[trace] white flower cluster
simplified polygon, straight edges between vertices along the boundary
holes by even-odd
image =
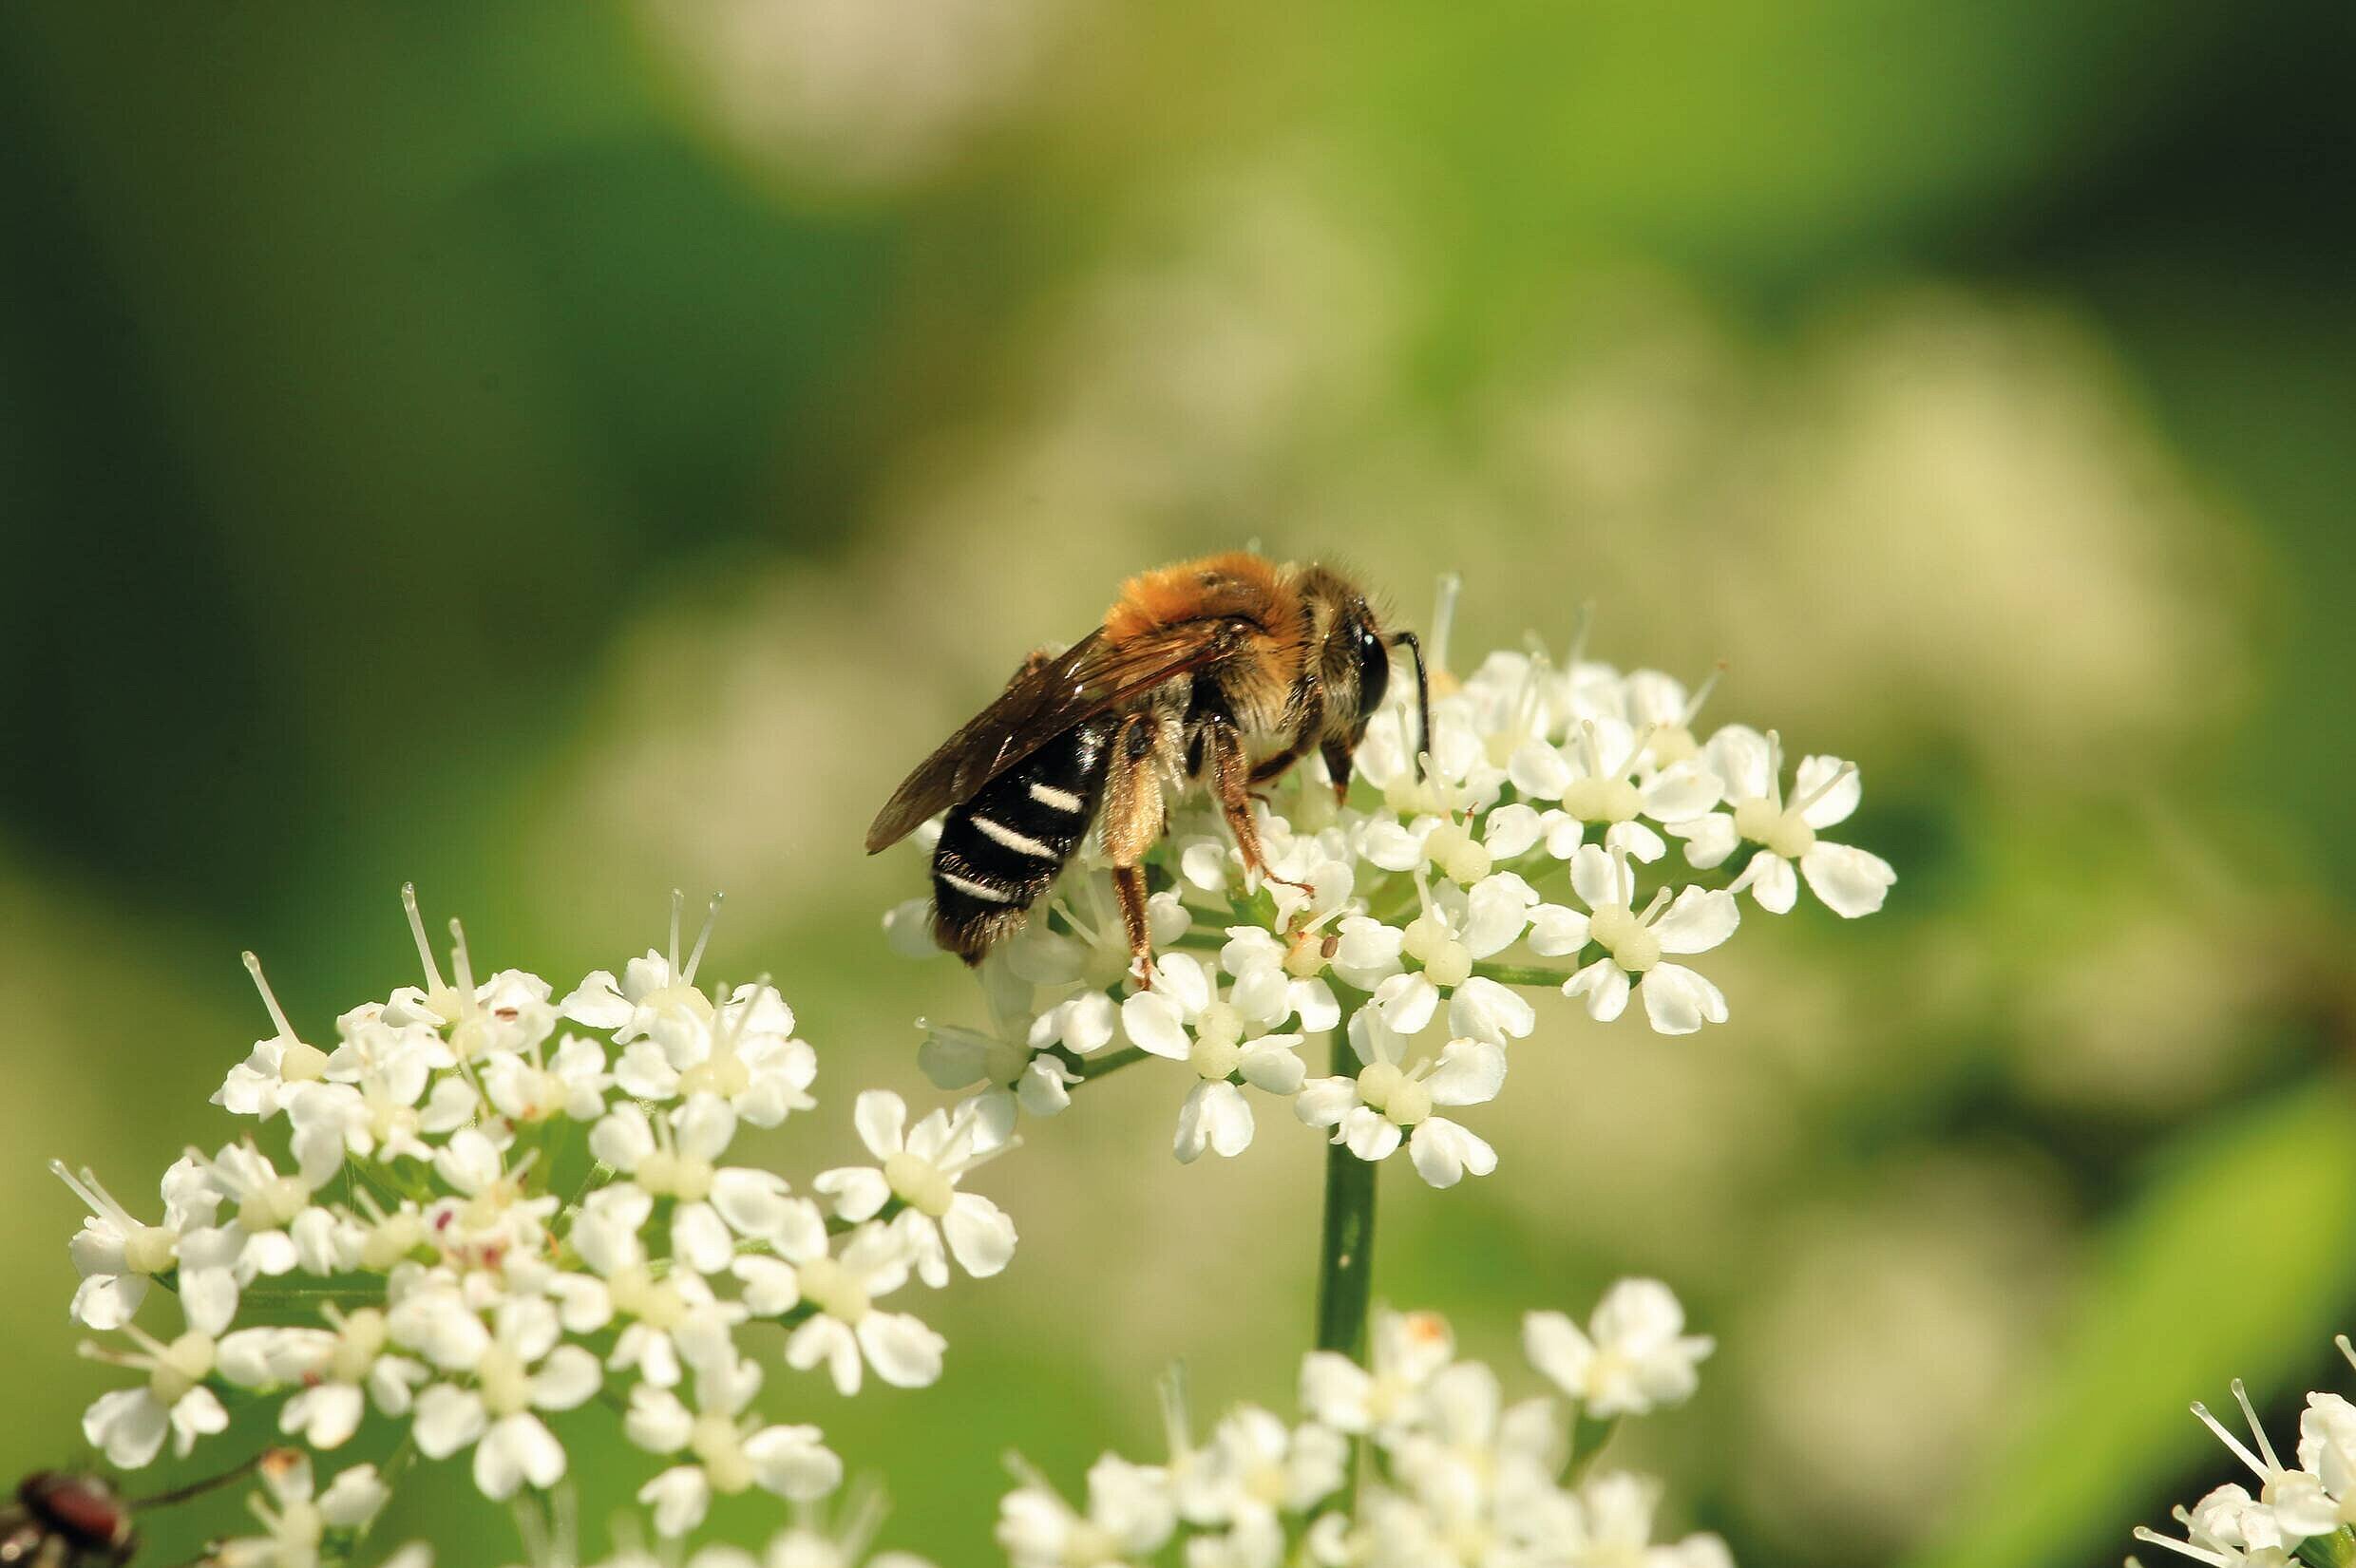
[[[2136,1538],[2214,1568],[2290,1568],[2300,1559],[2327,1562],[2356,1561],[2356,1403],[2328,1390],[2308,1393],[2292,1466],[2284,1464],[2266,1434],[2243,1385],[2236,1379],[2232,1389],[2252,1432],[2247,1445],[2201,1404],[2192,1411],[2258,1478],[2257,1494],[2238,1483],[2216,1487],[2189,1509],[2179,1506],[2173,1515],[2185,1535],[2180,1540],[2139,1526]],[[2356,1345],[2345,1334],[2335,1340],[2344,1356],[2356,1366]]]
[[[1435,1187],[1494,1169],[1494,1151],[1448,1113],[1493,1100],[1506,1081],[1508,1047],[1533,1032],[1537,1015],[1521,988],[1552,985],[1607,1024],[1637,1001],[1656,1032],[1684,1034],[1728,1017],[1724,993],[1687,961],[1719,947],[1738,929],[1739,894],[1774,914],[1793,909],[1801,882],[1844,917],[1878,911],[1895,874],[1878,856],[1818,837],[1856,810],[1862,794],[1855,765],[1823,754],[1801,758],[1787,787],[1780,738],[1735,724],[1700,739],[1693,727],[1706,697],[1661,672],[1499,652],[1460,683],[1438,670],[1428,752],[1418,758],[1405,692],[1378,713],[1358,754],[1351,803],[1337,805],[1320,762],[1303,763],[1284,785],[1289,814],[1263,805],[1259,821],[1272,877],[1246,876],[1239,851],[1207,804],[1182,807],[1148,861],[1155,961],[1149,986],[1137,986],[1105,864],[1092,838],[1023,928],[982,966],[991,1026],[929,1028],[922,1065],[943,1089],[976,1089],[1001,1134],[1019,1113],[1054,1114],[1086,1078],[1150,1054],[1181,1065],[1189,1077],[1173,1141],[1179,1160],[1240,1153],[1255,1136],[1255,1096],[1276,1102],[1370,1162],[1401,1149]],[[902,952],[931,953],[928,909],[921,898],[898,906],[884,923]],[[1355,1065],[1337,1076],[1311,1079],[1302,1048],[1340,1030]]]
[[[1012,1221],[959,1181],[997,1148],[976,1105],[910,1120],[897,1095],[861,1094],[854,1121],[876,1164],[823,1172],[800,1197],[775,1173],[728,1160],[740,1126],[771,1127],[810,1107],[817,1060],[783,1000],[764,983],[706,994],[694,981],[704,942],[681,964],[675,900],[671,948],[590,975],[567,995],[515,969],[478,979],[454,921],[453,975],[446,981],[405,889],[425,981],[343,1014],[332,1049],[302,1041],[248,956],[274,1027],[214,1098],[255,1128],[209,1155],[192,1149],[164,1174],[157,1223],[117,1200],[91,1172],[55,1167],[91,1211],[70,1247],[82,1281],[71,1309],[82,1324],[119,1338],[85,1351],[137,1375],[89,1407],[84,1429],[113,1464],[131,1469],[227,1427],[230,1404],[276,1401],[278,1430],[321,1455],[343,1447],[373,1414],[428,1460],[470,1455],[474,1482],[493,1500],[555,1486],[568,1471],[566,1450],[544,1418],[603,1398],[659,1468],[637,1494],[664,1537],[693,1529],[714,1497],[759,1488],[796,1501],[831,1493],[843,1471],[814,1426],[776,1424],[755,1412],[764,1359],[748,1347],[753,1324],[780,1324],[785,1366],[826,1370],[846,1395],[871,1370],[888,1385],[921,1388],[940,1375],[945,1341],[916,1316],[883,1304],[911,1279],[945,1285],[952,1261],[978,1277],[1005,1268],[1016,1242]],[[266,1466],[268,1540],[357,1529],[382,1493],[372,1470],[349,1468],[314,1496],[308,1462]],[[160,1286],[177,1298],[177,1325],[150,1329],[140,1320]],[[299,1560],[255,1547],[238,1560]]]
[[[1588,1473],[1610,1423],[1686,1399],[1711,1341],[1686,1334],[1678,1300],[1660,1283],[1632,1279],[1611,1289],[1584,1331],[1560,1313],[1531,1313],[1524,1329],[1530,1360],[1569,1403],[1542,1395],[1508,1405],[1497,1375],[1485,1364],[1456,1358],[1450,1326],[1435,1313],[1376,1314],[1368,1368],[1334,1352],[1311,1352],[1302,1368],[1298,1424],[1248,1405],[1231,1412],[1197,1443],[1173,1383],[1168,1405],[1169,1458],[1144,1465],[1107,1453],[1089,1471],[1084,1501],[1075,1504],[1034,1473],[1003,1500],[997,1535],[1014,1568],[1120,1568],[1150,1562],[1177,1541],[1188,1568],[1273,1568],[1297,1561],[1325,1568],[1732,1568],[1724,1543],[1708,1534],[1655,1544],[1656,1482],[1626,1472]],[[1372,1457],[1366,1480],[1352,1490],[1353,1445],[1363,1442]]]

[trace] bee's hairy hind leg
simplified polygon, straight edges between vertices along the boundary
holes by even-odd
[[[1155,764],[1157,723],[1150,715],[1139,714],[1125,720],[1113,740],[1102,818],[1104,849],[1112,864],[1114,884],[1132,957],[1132,973],[1141,989],[1150,989],[1152,958],[1148,917],[1148,887],[1142,861],[1166,828],[1161,781]]]
[[[1350,746],[1339,741],[1329,739],[1321,746],[1320,754],[1330,777],[1338,803],[1346,803],[1353,774],[1353,752]]]
[[[1259,873],[1263,878],[1305,892],[1313,891],[1308,884],[1275,876],[1268,868],[1255,819],[1250,811],[1251,768],[1240,731],[1229,722],[1214,721],[1206,727],[1206,768],[1212,792],[1238,844],[1246,871]]]
[[[1114,866],[1112,875],[1122,918],[1131,953],[1130,973],[1142,991],[1151,988],[1151,948],[1149,922],[1149,897],[1147,878],[1142,865]]]

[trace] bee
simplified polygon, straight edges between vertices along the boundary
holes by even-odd
[[[34,1471],[20,1482],[13,1503],[0,1509],[0,1568],[121,1568],[131,1561],[141,1544],[133,1524],[135,1515],[187,1501],[233,1482],[259,1465],[298,1464],[300,1456],[292,1449],[272,1449],[224,1473],[135,1501],[124,1499],[103,1476],[53,1470]]]
[[[932,861],[935,941],[973,965],[1017,930],[1099,818],[1137,979],[1150,981],[1145,856],[1164,833],[1169,795],[1201,785],[1220,808],[1248,871],[1272,878],[1250,806],[1253,792],[1318,750],[1339,797],[1347,794],[1353,756],[1388,689],[1395,648],[1413,655],[1421,734],[1429,744],[1429,682],[1413,633],[1386,630],[1366,593],[1346,575],[1321,564],[1281,564],[1240,551],[1177,564],[1130,577],[1099,628],[1058,654],[1040,649],[1025,658],[998,697],[917,765],[880,812],[864,839],[870,855],[891,845],[944,807],[948,811]]]
[[[13,1504],[0,1511],[0,1563],[36,1568],[112,1568],[129,1562],[139,1544],[132,1526],[132,1509],[102,1477],[39,1470],[22,1480]]]

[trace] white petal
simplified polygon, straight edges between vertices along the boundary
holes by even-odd
[[[168,1413],[145,1388],[113,1390],[99,1397],[86,1411],[83,1427],[86,1442],[103,1450],[110,1464],[125,1469],[142,1467],[157,1456],[169,1430]]]
[[[1237,1069],[1247,1084],[1267,1093],[1288,1096],[1297,1092],[1303,1082],[1305,1068],[1296,1049],[1302,1040],[1299,1035],[1271,1035],[1246,1045]]]
[[[1439,990],[1421,971],[1391,976],[1376,989],[1373,1005],[1382,1022],[1398,1035],[1412,1037],[1428,1026],[1439,1002]]]
[[[1662,772],[1643,789],[1644,812],[1660,822],[1680,822],[1703,816],[1723,798],[1723,786],[1715,774],[1688,763],[1681,763]]]
[[[1492,1146],[1471,1131],[1447,1119],[1434,1117],[1418,1124],[1410,1142],[1410,1159],[1420,1176],[1434,1188],[1453,1186],[1468,1171],[1475,1176],[1489,1174],[1495,1169],[1496,1158]]]
[[[1295,1115],[1307,1125],[1322,1127],[1336,1125],[1358,1103],[1356,1079],[1347,1077],[1330,1077],[1308,1081],[1294,1099]]]
[[[710,1275],[726,1271],[734,1256],[734,1239],[716,1210],[709,1203],[681,1203],[674,1213],[672,1224],[672,1255],[699,1273]]]
[[[857,1223],[870,1219],[890,1200],[891,1193],[888,1181],[880,1168],[863,1166],[841,1168],[823,1172],[809,1183],[813,1190],[831,1199],[837,1215]]]
[[[663,1537],[674,1538],[685,1535],[700,1524],[708,1512],[711,1500],[711,1487],[702,1466],[683,1464],[661,1472],[639,1489],[636,1500],[650,1507],[655,1530]]]
[[[1467,1036],[1500,1044],[1510,1039],[1525,1039],[1534,1030],[1536,1016],[1533,1006],[1520,992],[1486,977],[1474,976],[1456,989],[1449,1007],[1449,1030],[1453,1036]]]
[[[673,1116],[677,1152],[683,1157],[714,1162],[728,1147],[735,1133],[738,1119],[732,1105],[717,1094],[696,1093]]]
[[[1631,860],[1647,864],[1657,862],[1666,854],[1666,841],[1650,827],[1642,822],[1632,820],[1612,824],[1605,833],[1602,842],[1607,852],[1625,853]]]
[[[1017,1241],[1014,1221],[987,1199],[976,1194],[960,1193],[953,1199],[948,1212],[940,1221],[948,1247],[961,1268],[974,1277],[987,1277],[1001,1272],[1010,1261]]]
[[[1689,864],[1699,869],[1712,869],[1724,862],[1739,844],[1740,838],[1731,814],[1715,812],[1689,821],[1668,824],[1670,833],[1687,841],[1685,857]]]
[[[711,1197],[712,1205],[739,1236],[753,1238],[773,1238],[788,1221],[788,1189],[785,1180],[774,1173],[742,1167],[725,1167],[715,1173]]]
[[[1696,972],[1680,965],[1662,964],[1646,973],[1641,985],[1645,1011],[1655,1031],[1665,1034],[1694,1033],[1705,1023],[1724,1023],[1728,1013],[1722,992]]]
[[[693,1435],[695,1416],[678,1397],[668,1389],[650,1387],[642,1383],[633,1389],[623,1425],[626,1437],[636,1446],[656,1453],[672,1453],[686,1447]]]
[[[1737,928],[1740,916],[1733,896],[1725,891],[1689,887],[1683,890],[1651,928],[1664,953],[1687,954],[1707,951],[1724,942]]]
[[[1746,726],[1729,725],[1718,729],[1704,747],[1704,759],[1724,783],[1728,799],[1768,798],[1774,790],[1772,753],[1765,736]]]
[[[1367,1107],[1361,1106],[1352,1110],[1343,1120],[1342,1129],[1346,1145],[1360,1159],[1373,1162],[1385,1159],[1397,1148],[1401,1141],[1401,1132],[1396,1124]]]
[[[437,1384],[424,1390],[416,1402],[411,1430],[421,1452],[430,1459],[444,1459],[479,1440],[487,1425],[487,1415],[478,1395],[448,1384]]]
[[[635,1170],[637,1164],[656,1148],[653,1132],[644,1111],[635,1105],[626,1104],[618,1106],[596,1124],[590,1135],[590,1150],[597,1159],[625,1173]]]
[[[1190,1054],[1192,1043],[1184,1030],[1182,1010],[1168,997],[1157,992],[1140,992],[1128,997],[1120,1006],[1124,1032],[1131,1044],[1157,1056],[1183,1061]]]
[[[904,1149],[907,1114],[905,1103],[898,1094],[884,1090],[866,1090],[858,1095],[854,1107],[854,1124],[863,1143],[879,1161]]]
[[[844,1472],[841,1460],[820,1444],[818,1427],[773,1426],[757,1431],[744,1441],[744,1454],[753,1464],[759,1483],[769,1491],[794,1502],[812,1502],[829,1495],[841,1484]],[[771,1561],[779,1561],[772,1547]]]
[[[1249,1146],[1254,1131],[1253,1114],[1241,1089],[1229,1082],[1200,1083],[1189,1094],[1180,1113],[1176,1144],[1180,1161],[1188,1162],[1199,1155],[1206,1146],[1222,1157],[1232,1158]]]
[[[227,1413],[218,1397],[210,1389],[200,1386],[181,1397],[168,1412],[176,1456],[185,1458],[192,1451],[198,1437],[217,1434],[226,1429],[229,1420]]]
[[[1747,887],[1761,908],[1776,914],[1788,914],[1796,902],[1797,879],[1791,861],[1761,848],[1755,855],[1735,885],[1737,891]]]
[[[1512,860],[1528,852],[1535,846],[1543,832],[1543,821],[1534,807],[1516,803],[1499,807],[1490,813],[1484,823],[1484,845],[1496,862]]]
[[[910,1314],[874,1311],[863,1318],[856,1329],[858,1343],[880,1378],[897,1388],[925,1388],[940,1379],[946,1340]]]
[[[1501,1089],[1507,1075],[1507,1052],[1494,1044],[1470,1039],[1454,1039],[1443,1048],[1437,1066],[1425,1083],[1435,1105],[1459,1106],[1492,1102]]]
[[[1564,994],[1569,997],[1586,996],[1588,1014],[1597,1021],[1607,1023],[1617,1019],[1625,1009],[1631,988],[1627,974],[1607,957],[1599,959],[1578,972],[1565,984]]]
[[[1582,844],[1572,857],[1570,863],[1572,884],[1577,896],[1591,909],[1625,901],[1619,868],[1604,848],[1597,844]]]
[[[1531,952],[1540,956],[1563,956],[1574,954],[1586,945],[1589,938],[1589,923],[1586,916],[1563,906],[1543,903],[1532,911],[1529,943]]]
[[[1537,742],[1527,742],[1515,748],[1508,762],[1507,775],[1515,789],[1526,797],[1541,800],[1559,800],[1575,776],[1571,767],[1558,748]]]
[[[1882,858],[1851,846],[1820,842],[1810,848],[1801,859],[1801,870],[1812,891],[1828,908],[1846,917],[1857,917],[1879,911],[1895,878],[1894,870]]]
[[[602,1370],[596,1356],[579,1345],[565,1344],[554,1349],[531,1379],[532,1402],[539,1409],[565,1410],[577,1407],[595,1396],[603,1383]]]
[[[1811,755],[1803,759],[1797,767],[1789,799],[1796,801],[1808,798],[1848,767],[1848,772],[1802,812],[1802,820],[1812,828],[1822,829],[1842,822],[1855,811],[1861,800],[1861,775],[1839,758],[1824,755]]]
[[[1558,1312],[1533,1312],[1525,1316],[1523,1339],[1525,1354],[1535,1370],[1578,1401],[1587,1397],[1589,1373],[1595,1360],[1595,1348],[1582,1330],[1567,1315]]]

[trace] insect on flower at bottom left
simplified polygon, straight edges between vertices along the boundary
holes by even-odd
[[[130,1375],[88,1408],[85,1434],[120,1468],[145,1465],[168,1444],[181,1456],[227,1428],[229,1406],[274,1402],[280,1432],[323,1454],[380,1422],[428,1460],[467,1457],[476,1485],[493,1500],[558,1486],[570,1463],[546,1416],[603,1402],[629,1413],[622,1430],[649,1458],[640,1498],[666,1537],[694,1529],[713,1498],[760,1488],[801,1502],[836,1490],[844,1469],[814,1425],[771,1419],[753,1406],[765,1370],[740,1331],[764,1320],[783,1325],[788,1369],[826,1367],[846,1393],[869,1366],[886,1385],[918,1388],[938,1378],[946,1342],[892,1296],[915,1282],[946,1285],[949,1257],[977,1276],[1005,1268],[1016,1240],[1012,1219],[960,1184],[996,1151],[995,1134],[971,1115],[918,1118],[893,1094],[862,1095],[858,1122],[881,1168],[832,1170],[803,1194],[778,1175],[727,1158],[740,1126],[772,1127],[811,1109],[817,1057],[767,980],[706,992],[696,981],[712,921],[683,961],[675,895],[669,944],[559,995],[544,979],[514,968],[480,975],[456,921],[446,971],[408,889],[403,891],[422,979],[342,1014],[332,1048],[303,1040],[249,956],[273,1031],[229,1071],[214,1103],[250,1124],[242,1136],[171,1164],[155,1207],[122,1201],[92,1171],[55,1167],[90,1212],[69,1251],[81,1278],[72,1315],[100,1335],[84,1352]],[[313,1510],[308,1464],[276,1480],[275,1510]]]

